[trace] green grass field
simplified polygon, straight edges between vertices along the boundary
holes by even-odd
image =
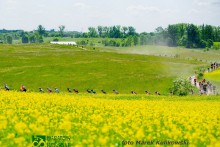
[[[44,88],[49,87],[53,88],[57,87],[63,91],[65,91],[67,87],[80,89],[80,91],[84,91],[88,88],[94,89],[98,91],[102,89],[109,91],[116,89],[123,93],[128,93],[132,90],[142,93],[146,90],[153,91],[158,90],[165,94],[167,94],[173,79],[177,77],[187,77],[194,73],[194,71],[200,67],[207,67],[210,62],[218,61],[219,51],[211,51],[205,52],[201,50],[178,48],[173,48],[161,46],[142,46],[122,48],[111,48],[107,47],[103,48],[95,47],[95,51],[92,47],[80,48],[69,46],[65,46],[45,44],[37,44],[33,45],[0,45],[1,67],[0,71],[2,74],[1,79],[2,83],[5,82],[13,89],[19,89],[20,85],[23,84],[27,86],[30,91],[36,91],[40,87]]]
[[[31,45],[0,45],[0,59],[1,57],[0,71],[1,75],[0,80],[3,86],[4,82],[8,84],[10,88],[17,90],[22,84],[26,86],[29,91],[38,91],[38,87],[42,87],[44,88],[49,87],[53,88],[56,87],[65,92],[67,87],[72,88],[76,88],[80,91],[84,92],[88,89],[95,89],[98,93],[102,88],[108,92],[112,92],[113,89],[117,89],[121,93],[130,93],[131,90],[135,90],[138,93],[144,93],[145,90],[149,90],[150,92],[159,91],[163,94],[168,94],[168,90],[174,79],[178,77],[182,77],[186,78],[193,74],[195,70],[199,67],[208,65],[206,63],[194,60],[188,60],[176,58],[164,57],[145,55],[132,54],[118,53],[119,49],[115,51],[104,48],[98,48],[94,49],[89,47],[85,48],[79,48],[72,46],[68,46],[44,44],[35,44]],[[154,50],[152,46],[148,47]],[[161,47],[161,51],[163,52],[163,47]]]
[[[214,49],[220,49],[220,42],[214,42],[213,45]]]
[[[149,46],[142,46],[132,47],[122,48],[124,47],[118,48],[109,48],[110,51],[121,53],[136,54],[148,55],[159,56],[166,56],[172,58],[179,58],[187,60],[195,60],[201,62],[205,62],[207,63],[219,61],[220,51],[218,50],[214,50],[206,51],[202,49],[189,49],[181,47],[176,47],[158,46],[153,45]]]
[[[184,47],[171,47],[165,46],[151,45],[141,46],[121,47],[108,47],[110,46],[104,47],[104,45],[100,43],[105,38],[59,38],[58,36],[59,41],[75,41],[75,42],[83,40],[89,42],[88,47],[91,41],[94,45],[95,43],[95,47],[101,47],[105,49],[105,51],[121,53],[128,54],[141,54],[145,55],[162,56],[167,56],[172,58],[176,57],[188,60],[194,60],[206,62],[211,63],[209,62],[214,62],[219,61],[220,50],[215,50],[216,47],[219,48],[220,42],[214,42],[214,48],[208,51],[205,49],[187,49]],[[44,39],[44,42],[48,43],[54,39],[55,38],[49,37]],[[118,40],[122,40],[120,39],[115,39]]]

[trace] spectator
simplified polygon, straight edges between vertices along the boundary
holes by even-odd
[[[194,85],[196,86],[197,81],[198,80],[194,79]]]

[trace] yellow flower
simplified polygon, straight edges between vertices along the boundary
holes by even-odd
[[[7,128],[7,124],[8,124],[7,120],[0,120],[0,131],[2,129],[6,129]]]
[[[7,139],[12,139],[16,136],[15,135],[14,133],[10,133],[7,135]]]
[[[141,139],[145,137],[145,136],[144,132],[142,128],[141,128],[137,131],[136,136],[137,139]]]
[[[109,127],[105,125],[106,126],[103,126],[101,131],[103,132],[101,133],[107,133],[109,131]]]
[[[21,122],[20,122],[16,124],[14,128],[15,128],[15,129],[18,133],[23,134],[25,130],[27,127],[27,125],[25,123]]]
[[[5,146],[5,143],[16,143],[16,146],[30,146],[31,142],[27,137],[32,135],[65,136],[71,136],[70,142],[75,146],[114,146],[117,142],[120,147],[120,141],[125,140],[156,140],[160,139],[165,140],[188,140],[191,146],[199,146],[205,144],[212,146],[219,146],[219,135],[220,103],[218,100],[208,101],[200,101],[198,96],[196,101],[187,101],[183,100],[179,101],[171,101],[174,97],[170,101],[168,97],[162,97],[163,101],[154,96],[147,96],[147,99],[151,98],[155,100],[120,100],[114,95],[96,95],[80,94],[80,95],[60,93],[56,94],[23,93],[11,91],[9,92],[1,91],[0,100],[1,107],[0,116],[0,132],[7,135],[4,138],[4,142],[0,141],[0,146]],[[119,95],[125,98],[129,95]],[[184,97],[186,100],[188,97]]]
[[[107,141],[108,141],[107,137],[99,137],[98,142],[99,140],[99,142],[102,146],[106,145]]]

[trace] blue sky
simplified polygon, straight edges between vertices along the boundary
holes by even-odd
[[[23,29],[28,31],[36,29],[39,24],[43,25],[47,29],[56,29],[57,31],[59,25],[65,25],[67,30],[86,31],[89,26],[96,26],[100,25],[107,26],[115,25],[128,26],[134,26],[138,32],[147,32],[154,31],[156,27],[160,26],[165,27],[169,24],[182,23],[207,24],[218,26],[220,26],[220,0],[106,0],[56,0],[0,0],[0,29]]]

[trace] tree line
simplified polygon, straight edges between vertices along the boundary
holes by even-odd
[[[220,42],[220,26],[202,25],[198,25],[182,23],[169,25],[167,28],[157,27],[154,32],[147,32],[137,33],[135,28],[131,26],[122,26],[118,25],[112,26],[105,26],[89,27],[87,32],[65,31],[65,25],[58,26],[58,32],[53,29],[48,31],[41,25],[38,26],[36,30],[32,31],[26,32],[22,30],[0,30],[0,43],[7,43],[11,44],[13,40],[17,40],[21,39],[21,43],[42,43],[44,38],[49,37],[60,37],[83,38],[105,38],[100,41],[104,46],[113,46],[118,47],[142,45],[165,45],[173,47],[178,46],[184,46],[188,48],[210,48],[213,44],[213,42]],[[88,45],[88,42],[82,40],[82,41],[77,43],[84,45]]]
[[[39,25],[36,30],[32,31],[16,30],[4,30],[6,29],[0,30],[0,43],[4,43],[11,44],[13,43],[13,39],[15,41],[21,40],[22,43],[42,43],[45,41],[42,39],[49,37],[72,37],[72,39],[74,35],[72,34],[79,33],[75,31],[71,32],[65,32],[65,27],[66,26],[62,25],[58,27],[58,31],[53,30],[55,29],[47,30],[41,25]]]
[[[135,28],[130,26],[129,27],[123,26],[113,26],[109,27],[103,26],[93,27],[89,27],[87,32],[82,33],[79,37],[84,38],[106,38],[102,42],[103,45],[108,46],[114,46],[118,47],[120,46],[125,47],[123,46],[142,45],[165,45],[173,47],[180,46],[184,46],[187,48],[210,48],[213,44],[213,42],[220,42],[220,26],[216,27],[217,26],[205,25],[199,25],[199,26],[192,24],[180,23],[178,24],[174,24],[170,25],[169,24],[167,28],[157,27],[154,32],[147,32],[137,33]],[[121,38],[120,41],[113,38]]]
[[[131,26],[122,26],[118,25],[116,26],[109,26],[111,27],[105,26],[98,26],[97,28],[95,27],[90,27],[88,28],[88,32],[85,32],[81,34],[77,34],[79,35],[76,37],[89,38],[99,38],[97,37],[102,38],[126,38],[130,36],[138,36],[138,33],[137,33],[135,28]]]

